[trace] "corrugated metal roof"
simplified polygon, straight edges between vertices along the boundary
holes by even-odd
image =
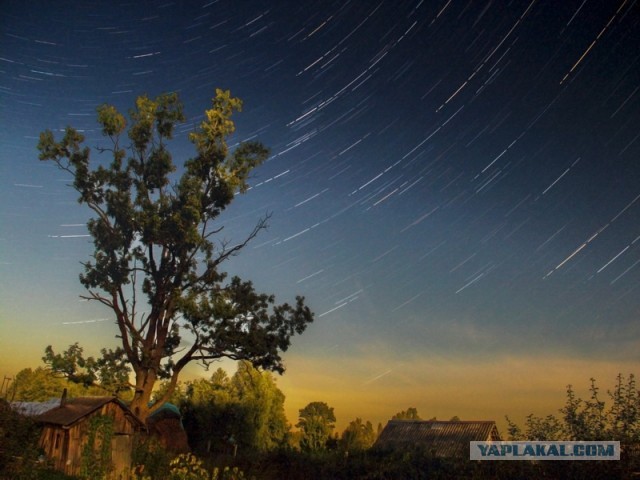
[[[469,456],[469,441],[501,440],[494,421],[429,421],[407,420],[391,420],[387,424],[376,441],[374,448],[381,449],[408,449],[423,448],[434,455],[442,457]]]
[[[11,402],[10,407],[15,411],[23,415],[28,416],[34,416],[42,414],[60,405],[60,398],[55,398],[49,400],[45,402],[25,402],[21,401]]]
[[[68,426],[85,416],[97,410],[106,404],[113,401],[118,403],[125,409],[127,408],[114,397],[79,397],[67,399],[64,404],[34,417],[34,420],[38,422],[58,425],[63,426]]]

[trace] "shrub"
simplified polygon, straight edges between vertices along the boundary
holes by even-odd
[[[39,453],[38,445],[39,429],[31,419],[19,414],[11,409],[9,403],[4,400],[0,399],[0,479],[28,479],[37,478],[36,466]]]
[[[131,480],[146,480],[165,479],[169,477],[170,463],[172,456],[160,443],[157,438],[144,435],[139,435],[134,442],[134,448],[132,452],[132,461]]]

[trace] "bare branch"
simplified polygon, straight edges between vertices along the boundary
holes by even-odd
[[[257,222],[252,231],[244,241],[236,245],[228,250],[224,246],[222,251],[216,260],[214,260],[214,264],[216,267],[225,260],[230,257],[235,255],[241,250],[252,240],[257,236],[260,231],[268,227],[267,223],[271,216],[271,214],[268,214]]]
[[[113,303],[108,299],[97,293],[93,291],[89,290],[89,295],[80,295],[80,299],[81,298],[85,300],[96,300],[112,309]]]

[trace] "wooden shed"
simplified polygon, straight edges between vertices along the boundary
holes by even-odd
[[[501,441],[500,436],[494,421],[454,421],[390,420],[380,434],[372,448],[380,450],[406,450],[423,449],[436,457],[469,457],[471,441]]]
[[[100,420],[110,416],[112,428],[106,438],[110,439],[110,460],[112,468],[109,477],[115,479],[129,479],[132,449],[135,433],[144,429],[144,425],[124,404],[114,397],[82,397],[67,399],[63,396],[59,406],[33,418],[44,427],[39,442],[47,458],[52,460],[56,469],[70,475],[80,475],[82,468],[83,450],[93,436],[94,440],[94,449],[98,449],[103,438],[100,431],[92,436],[92,432],[100,429]]]

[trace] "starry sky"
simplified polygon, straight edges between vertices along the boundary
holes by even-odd
[[[315,321],[284,356],[288,371],[278,382],[287,397],[288,417],[295,423],[297,409],[317,399],[335,407],[339,425],[358,416],[383,422],[398,411],[414,405],[425,418],[501,419],[505,414],[554,413],[562,404],[567,383],[585,390],[592,375],[605,386],[619,373],[637,373],[640,362],[640,12],[636,0],[499,1],[423,0],[325,1],[21,1],[3,1],[0,35],[0,375],[39,365],[46,344],[63,348],[77,340],[93,355],[101,345],[115,345],[115,327],[105,308],[79,300],[81,263],[93,250],[84,225],[91,212],[78,204],[67,175],[37,160],[37,136],[45,128],[57,131],[70,124],[84,132],[91,147],[102,141],[95,120],[95,107],[107,102],[126,112],[137,95],[179,91],[188,119],[178,130],[172,151],[178,163],[194,152],[186,139],[219,86],[244,100],[232,143],[257,139],[271,148],[270,159],[254,172],[249,192],[238,197],[224,215],[224,239],[243,240],[261,216],[271,212],[270,228],[225,266],[228,272],[253,280],[259,290],[275,293],[281,302],[303,294],[316,314]],[[195,367],[190,375],[208,375]]]

